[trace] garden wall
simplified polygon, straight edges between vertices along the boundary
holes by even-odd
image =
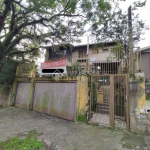
[[[137,73],[133,79],[130,79],[129,86],[129,92],[130,110],[130,128],[131,132],[142,133],[150,133],[150,101],[146,100],[145,89],[145,80],[144,73]]]
[[[0,87],[0,108],[5,107],[7,107],[9,105],[9,101],[11,88],[9,87]]]

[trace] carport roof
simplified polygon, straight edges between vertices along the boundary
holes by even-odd
[[[139,50],[142,52],[150,52],[150,46],[146,46],[148,47],[144,47]]]

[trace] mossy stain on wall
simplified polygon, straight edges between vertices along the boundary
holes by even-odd
[[[35,100],[34,108],[35,109],[33,110],[40,111],[40,97],[38,95]]]
[[[48,105],[50,97],[46,91],[44,94],[44,96],[42,102],[41,108],[42,112],[47,113],[48,113]]]

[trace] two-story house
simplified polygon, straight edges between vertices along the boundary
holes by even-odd
[[[95,71],[104,74],[106,73],[113,74],[118,72],[118,67],[120,62],[115,59],[109,61],[109,57],[111,53],[111,51],[114,47],[117,44],[114,42],[106,42],[108,43],[94,44],[89,44],[88,47],[85,43],[85,45],[79,45],[75,46],[68,44],[60,45],[49,47],[46,48],[45,62],[50,61],[57,60],[65,58],[67,58],[67,65],[70,66],[77,63],[81,66],[82,70],[86,72],[87,70],[87,64],[89,67],[89,71]]]
[[[116,44],[115,42],[107,42],[109,43],[95,44],[89,44],[89,49],[87,45],[82,45],[74,46],[72,52],[72,63],[76,63],[76,62],[80,64],[83,70],[86,71],[87,59],[88,61],[88,65],[90,66],[89,70],[92,71],[97,71],[104,74],[105,73],[111,73],[115,72],[118,66],[118,62],[116,60],[109,62],[109,57],[111,53],[112,47],[113,49]]]

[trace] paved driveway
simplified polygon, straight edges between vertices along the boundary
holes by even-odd
[[[102,128],[97,126],[88,125],[83,123],[75,123],[67,121],[53,117],[41,114],[36,112],[30,111],[16,107],[9,107],[0,109],[0,141],[5,140],[8,138],[21,135],[26,135],[29,131],[34,130],[42,134],[37,139],[45,142],[49,145],[55,145],[55,149],[62,150],[125,150],[129,149],[144,150],[148,149],[148,145],[150,148],[150,136],[133,134],[126,132],[107,129]]]

